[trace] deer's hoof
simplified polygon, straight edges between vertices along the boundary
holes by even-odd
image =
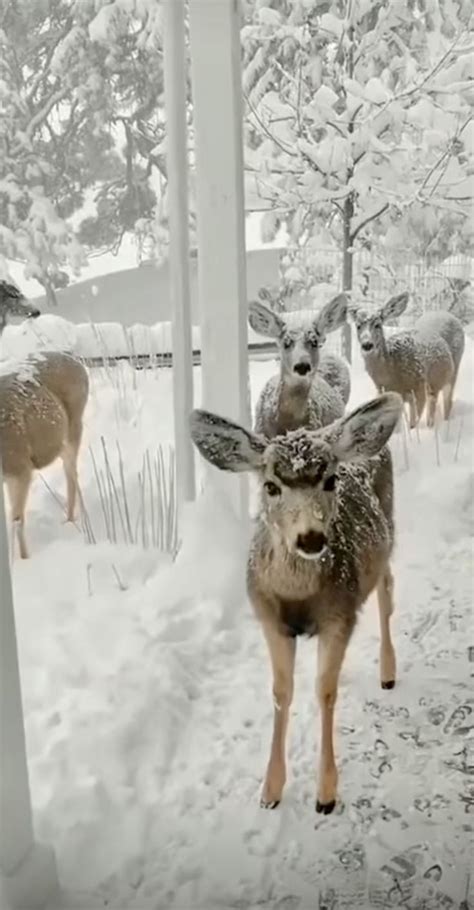
[[[264,809],[268,809],[272,810],[276,808],[277,808],[280,803],[280,800],[267,801],[262,798],[260,801],[260,807]]]
[[[384,690],[390,690],[394,688],[395,686],[395,680],[389,680],[387,681],[382,681],[381,684],[381,688]]]
[[[316,812],[320,814],[328,815],[332,813],[334,809],[336,804],[335,799],[327,803],[323,803],[317,800],[316,805]]]

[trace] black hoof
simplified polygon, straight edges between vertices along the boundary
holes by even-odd
[[[335,807],[336,801],[334,800],[328,803],[322,803],[318,800],[316,803],[316,812],[321,814],[327,815],[331,814]]]
[[[394,688],[395,686],[395,680],[391,680],[389,681],[382,681],[381,684],[381,688],[385,690],[390,690]]]
[[[260,806],[261,808],[273,810],[274,809],[280,804],[280,800],[271,801],[267,802],[262,799],[260,802]]]

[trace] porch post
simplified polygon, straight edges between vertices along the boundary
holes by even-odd
[[[17,647],[4,502],[2,466],[0,458],[0,880],[0,889],[13,910],[44,910],[58,888],[54,855],[50,849],[35,843],[32,818]]]
[[[163,6],[164,26],[164,73],[166,132],[166,153],[168,177],[168,204],[170,227],[170,281],[172,312],[173,367],[173,391],[177,486],[178,498],[181,503],[195,499],[195,483],[194,452],[189,433],[188,417],[193,407],[192,329],[189,264],[189,249],[188,160],[186,105],[185,4],[183,0],[164,0]]]
[[[248,376],[246,267],[245,244],[245,207],[244,203],[240,23],[238,0],[190,0],[191,59],[197,189],[199,294],[202,360],[202,406],[249,426],[250,418]],[[230,496],[238,515],[246,518],[248,514],[248,478],[244,475],[230,475],[207,466],[207,482]]]

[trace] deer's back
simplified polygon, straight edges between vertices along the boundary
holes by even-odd
[[[445,342],[448,346],[453,360],[455,369],[457,370],[463,354],[465,345],[465,336],[463,326],[459,319],[452,314],[444,311],[439,312],[428,313],[418,319],[415,327],[418,332],[422,332],[425,335],[439,335]]]
[[[345,406],[350,398],[351,384],[350,370],[346,361],[337,355],[323,351],[317,371],[329,385],[332,388],[339,392]]]
[[[366,369],[378,388],[398,392],[402,395],[407,395],[424,382],[425,367],[421,349],[411,332],[399,332],[387,338],[385,354],[374,352],[365,356]]]
[[[89,379],[87,370],[81,362],[71,355],[63,352],[45,352],[31,359],[34,369],[34,374],[38,381],[50,391],[63,405],[70,420],[81,420],[88,399],[89,389]]]
[[[5,476],[19,475],[25,468],[34,469],[41,469],[52,463],[60,454],[67,436],[68,426],[68,418],[64,407],[54,394],[35,380],[20,380],[16,375],[0,376],[0,448]]]
[[[422,354],[424,359],[426,379],[429,385],[433,390],[438,391],[452,381],[454,370],[454,364],[450,349],[445,340],[436,332],[427,329],[422,327],[416,331],[417,340],[421,348]]]
[[[247,578],[249,596],[260,619],[276,623],[285,635],[316,635],[331,622],[353,624],[358,611],[378,582],[392,551],[394,538],[393,501],[393,472],[390,452],[387,447],[377,456],[357,465],[341,465],[338,470],[336,510],[329,532],[327,549],[318,562],[311,562],[289,552],[283,545],[276,549],[268,528],[262,519],[258,518],[248,561]]]

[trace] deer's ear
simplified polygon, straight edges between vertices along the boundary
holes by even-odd
[[[404,292],[404,293],[391,297],[383,306],[380,311],[381,317],[384,321],[399,317],[405,312],[409,299],[409,292]]]
[[[236,423],[204,410],[196,409],[190,414],[190,429],[191,437],[199,452],[208,462],[221,470],[239,472],[258,470],[263,464],[263,455],[267,444],[264,439],[248,431]]]
[[[336,330],[342,326],[347,318],[349,302],[347,295],[342,293],[332,299],[323,307],[315,321],[315,326],[321,335],[323,336]]]
[[[393,432],[400,418],[403,408],[403,400],[399,394],[392,392],[387,392],[359,407],[346,417],[339,421],[337,427],[330,435],[331,447],[337,459],[341,461],[353,461],[362,460],[375,455],[385,446]]]
[[[284,330],[284,323],[282,319],[265,305],[257,301],[253,301],[249,303],[248,314],[248,320],[251,327],[257,334],[275,339],[279,338]]]

